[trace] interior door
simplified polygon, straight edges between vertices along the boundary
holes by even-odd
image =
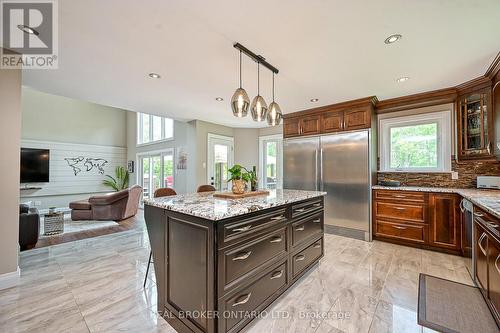
[[[270,137],[260,140],[260,161],[259,172],[260,170],[259,179],[261,180],[260,185],[262,188],[271,189],[279,189],[283,188],[282,182],[283,174],[283,167],[282,162],[283,156],[282,152],[283,148],[283,140],[281,136],[279,137]]]
[[[143,187],[143,199],[147,199],[152,198],[156,189],[164,187],[169,187],[174,188],[174,155],[173,150],[167,150],[154,153],[140,155],[138,158],[138,164],[139,166],[137,183]]]
[[[207,153],[208,157],[207,176],[208,182],[215,187],[217,191],[225,191],[229,189],[228,178],[228,169],[231,168],[234,163],[234,142],[232,137],[227,137],[218,135],[208,134],[208,149]]]

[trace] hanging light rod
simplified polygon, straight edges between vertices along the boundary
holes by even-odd
[[[263,56],[259,55],[256,54],[244,46],[237,42],[233,46],[255,61],[259,63],[274,73],[277,74],[279,73],[279,70],[275,67],[267,62]]]

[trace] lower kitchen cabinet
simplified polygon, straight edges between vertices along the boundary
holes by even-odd
[[[491,305],[495,312],[497,318],[500,322],[500,242],[490,241],[488,248],[488,256],[489,260],[488,263],[489,285],[489,298],[491,302]]]
[[[461,249],[461,232],[459,208],[459,202],[460,198],[457,194],[441,193],[431,193],[429,196],[429,210],[430,226],[429,245],[437,247],[452,249],[457,251]]]
[[[475,269],[476,273],[476,281],[487,298],[488,296],[488,255],[487,251],[488,247],[488,235],[485,229],[480,225],[476,223],[475,228],[476,241],[475,239],[476,247],[476,265]]]

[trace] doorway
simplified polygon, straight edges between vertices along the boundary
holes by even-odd
[[[270,136],[265,136],[259,137],[259,187],[267,189],[283,189],[283,172],[282,159],[283,142],[282,135],[272,135]]]
[[[214,186],[217,191],[225,191],[229,188],[228,181],[228,169],[234,164],[234,139],[231,137],[208,133],[208,138],[207,157],[208,161],[207,170],[207,177],[208,183]]]
[[[150,152],[138,154],[138,176],[137,183],[143,187],[143,199],[147,199],[152,198],[156,189],[164,187],[174,187],[174,149],[164,150],[165,151]]]

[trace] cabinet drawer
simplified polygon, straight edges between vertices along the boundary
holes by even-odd
[[[323,213],[321,212],[308,217],[292,224],[292,245],[296,246],[300,244],[311,237],[315,235],[321,234],[323,231]]]
[[[257,316],[257,312],[262,310],[266,305],[272,301],[274,295],[281,289],[287,286],[287,262],[275,266],[271,269],[267,273],[252,284],[235,293],[235,295],[222,302],[223,312],[231,314],[226,318],[220,319],[220,332],[236,332],[247,323],[254,318],[248,314],[252,311],[257,311],[253,316]]]
[[[310,245],[306,248],[300,252],[293,256],[292,261],[293,274],[293,278],[295,278],[312,264],[319,258],[323,255],[323,237]]]
[[[426,193],[418,192],[399,191],[395,190],[390,190],[386,191],[376,190],[375,193],[375,199],[380,200],[394,200],[400,202],[407,201],[424,203],[425,201]]]
[[[479,223],[493,234],[497,236],[497,238],[500,238],[500,220],[494,216],[476,206],[474,206],[474,220],[478,223]]]
[[[282,209],[277,209],[265,214],[258,215],[258,217],[243,219],[233,222],[231,222],[225,225],[220,229],[222,233],[222,244],[219,244],[219,248],[225,247],[231,243],[241,241],[251,235],[255,235],[255,233],[279,224],[284,224],[287,220],[286,208]]]
[[[220,283],[219,287],[221,291],[226,290],[234,286],[240,278],[252,272],[255,272],[268,263],[279,256],[285,254],[287,250],[287,237],[286,228],[281,228],[274,232],[250,241],[227,249],[219,251],[219,269]]]
[[[308,201],[297,204],[292,205],[292,218],[295,218],[300,216],[304,216],[316,210],[322,209],[323,207],[323,198],[320,198],[320,199]]]
[[[377,220],[376,225],[375,235],[378,236],[393,238],[398,239],[420,243],[425,243],[426,239],[427,230],[427,226],[421,225],[413,225],[394,223],[389,222],[385,221]]]
[[[413,204],[407,203],[401,204],[385,202],[375,201],[375,213],[376,217],[379,217],[393,219],[409,221],[411,222],[424,223],[426,222],[426,206],[422,204]]]

